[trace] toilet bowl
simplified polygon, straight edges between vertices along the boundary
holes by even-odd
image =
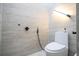
[[[48,56],[65,56],[69,54],[67,54],[68,52],[67,53],[68,49],[66,47],[66,46],[56,42],[51,42],[53,43],[49,43],[45,48],[46,54]]]
[[[68,33],[66,32],[56,32],[55,35],[55,42],[52,42],[46,45],[45,47],[46,55],[49,56],[67,56],[68,54]],[[61,40],[63,41],[58,41]],[[61,35],[60,36],[60,34],[61,34]],[[63,42],[64,41],[66,42]]]

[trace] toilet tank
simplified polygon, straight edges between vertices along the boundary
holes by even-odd
[[[61,44],[64,44],[68,49],[68,32],[62,32],[64,31],[61,32],[60,30],[59,32],[55,32],[55,41]]]

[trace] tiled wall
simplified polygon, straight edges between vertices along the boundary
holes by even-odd
[[[47,41],[51,42],[54,41],[54,37],[55,37],[54,35],[56,31],[63,31],[64,28],[67,28],[67,30],[69,33],[69,51],[70,55],[76,51],[76,35],[71,33],[73,32],[71,31],[76,31],[76,16],[75,18],[76,14],[75,15],[76,11],[76,5],[74,4],[3,4],[3,14],[2,29],[2,53],[3,51],[2,55],[28,55],[38,51],[41,50],[38,43],[37,38],[36,31],[37,27],[39,27],[39,31],[41,42],[43,46],[44,47],[47,43]],[[66,18],[68,17],[61,15],[63,16],[59,16],[59,15],[55,13],[54,14],[52,10],[60,6],[64,6],[65,8],[62,10],[69,10],[68,14],[69,13],[72,14],[72,19]],[[26,32],[24,28],[26,27],[27,25],[30,29],[27,31]],[[20,24],[20,26],[17,25]],[[52,12],[52,17],[51,15]],[[49,34],[49,39],[48,37]]]
[[[66,28],[67,32],[68,30],[69,36],[69,41],[68,39],[69,43],[69,55],[72,55],[75,51],[76,53],[76,34],[72,34],[73,31],[76,32],[76,4],[58,4],[55,6],[56,7],[52,9],[52,6],[49,10],[49,42],[50,42],[54,41],[54,37],[56,36],[54,36],[56,31],[64,31],[64,28]],[[60,12],[66,13],[71,15],[73,17],[69,18],[66,16],[60,13],[53,11],[54,9]]]
[[[1,54],[1,31],[2,19],[2,4],[0,4],[0,56]]]
[[[2,42],[3,48],[2,46],[3,54],[1,55],[28,55],[38,51],[41,50],[39,46],[36,32],[38,26],[39,29],[40,39],[43,46],[44,47],[46,45],[48,37],[48,17],[47,10],[46,10],[44,5],[38,4],[4,4],[3,7],[4,5],[3,9],[4,11],[3,16],[4,14],[3,19],[2,24],[3,22],[2,29]],[[25,27],[29,27],[29,30],[27,31],[25,31]],[[20,26],[17,25],[20,24]]]

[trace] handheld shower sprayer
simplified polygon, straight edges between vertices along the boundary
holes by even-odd
[[[37,26],[37,34],[39,34],[39,30]]]

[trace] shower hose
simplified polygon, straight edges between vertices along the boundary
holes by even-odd
[[[37,26],[37,32],[36,30],[38,41],[39,45],[42,50],[44,50],[44,48],[42,46],[39,35],[39,28]]]

